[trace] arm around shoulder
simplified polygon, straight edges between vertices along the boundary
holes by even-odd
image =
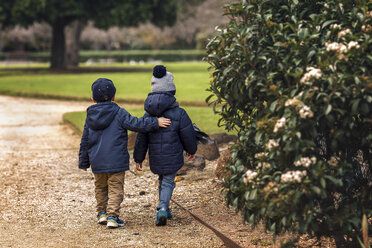
[[[134,116],[130,115],[130,113],[124,109],[120,109],[119,113],[121,125],[126,129],[137,132],[150,132],[159,129],[157,117],[150,117],[147,113],[142,117],[139,118]]]

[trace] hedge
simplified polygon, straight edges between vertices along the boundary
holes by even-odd
[[[162,61],[201,61],[206,55],[205,51],[201,50],[119,50],[115,51],[80,51],[80,62],[87,62],[88,60],[97,61],[110,59],[117,62],[128,62],[132,60],[137,61],[161,60]],[[49,52],[38,52],[20,53],[2,52],[0,55],[0,60],[26,60],[42,62],[48,62],[50,54]]]

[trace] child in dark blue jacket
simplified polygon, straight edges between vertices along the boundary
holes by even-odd
[[[87,114],[80,146],[79,157],[79,168],[85,170],[91,166],[95,179],[95,195],[97,202],[98,224],[106,224],[110,228],[114,228],[123,226],[124,222],[119,219],[120,205],[123,200],[125,171],[129,170],[129,155],[127,149],[127,144],[128,138],[127,133],[127,129],[138,132],[158,131],[160,127],[166,127],[170,124],[170,120],[165,118],[139,118],[131,116],[125,109],[121,108],[113,101],[115,97],[116,89],[112,81],[104,78],[98,78],[92,85],[92,100],[97,103],[87,108]]]
[[[178,103],[174,97],[176,89],[173,80],[173,75],[169,72],[167,72],[164,66],[159,65],[154,67],[153,76],[151,82],[152,93],[149,93],[144,106],[146,112],[143,118],[152,116],[157,117],[163,116],[172,120],[171,125],[166,129],[161,129],[145,133],[138,133],[134,151],[134,158],[138,170],[142,170],[142,163],[145,158],[147,150],[149,150],[149,160],[150,168],[152,172],[159,175],[159,203],[157,209],[156,225],[166,225],[167,219],[172,218],[172,214],[169,209],[169,205],[175,184],[174,180],[177,172],[184,164],[183,151],[187,152],[190,160],[194,159],[197,148],[197,143],[195,134],[191,120],[184,109],[180,108]]]

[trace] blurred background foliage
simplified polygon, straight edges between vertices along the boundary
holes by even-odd
[[[89,20],[85,23],[81,33],[80,46],[82,50],[103,50],[110,51],[114,50],[163,49],[204,49],[208,38],[212,36],[215,26],[227,22],[227,18],[221,18],[222,6],[228,2],[227,0],[209,0],[195,1],[176,0],[178,14],[173,26],[162,23],[158,26],[150,20],[131,27],[120,27],[120,25],[105,26],[102,24],[98,26],[106,28],[97,28],[97,21]],[[29,22],[27,27],[19,25],[4,25],[5,20],[2,21],[3,27],[0,31],[0,51],[7,52],[21,51],[34,52],[46,52],[50,50],[52,36],[51,25],[46,22]],[[74,25],[71,23],[65,27],[67,47],[73,41]]]

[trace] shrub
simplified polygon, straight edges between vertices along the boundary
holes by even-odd
[[[239,140],[233,147],[230,169],[231,175],[225,182],[228,191],[226,196],[227,202],[241,212],[245,220],[253,224],[263,222],[266,228],[276,234],[286,231],[294,231],[302,234],[307,233],[313,236],[334,236],[338,245],[361,236],[362,216],[371,218],[372,212],[372,78],[371,74],[372,64],[372,2],[365,0],[326,1],[306,0],[278,0],[274,1],[260,0],[245,0],[225,6],[225,13],[230,19],[229,24],[218,28],[219,34],[211,39],[207,47],[207,61],[211,64],[212,80],[210,90],[213,94],[207,99],[214,107],[227,129],[238,129]]]

